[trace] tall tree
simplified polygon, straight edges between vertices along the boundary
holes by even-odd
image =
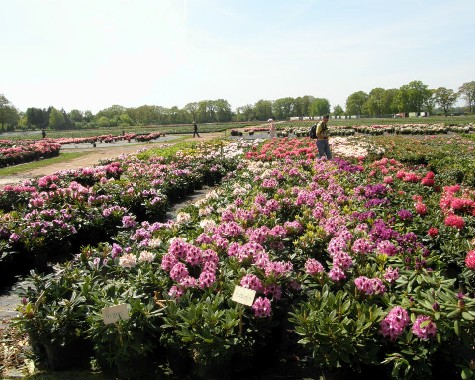
[[[17,124],[20,118],[18,111],[3,94],[0,94],[0,122],[3,130],[5,125],[13,126]]]
[[[336,116],[340,116],[344,114],[344,111],[340,105],[336,105],[334,108],[333,113]]]
[[[409,112],[419,112],[426,108],[432,96],[432,92],[428,88],[428,86],[424,84],[420,81],[413,81],[408,84],[403,86],[399,89],[398,98],[398,103],[400,111]]]
[[[197,102],[192,102],[185,105],[184,110],[189,113],[191,121],[197,121],[198,114],[198,110],[199,106]]]
[[[250,104],[247,104],[247,105],[240,107],[237,108],[236,113],[236,120],[239,121],[249,121],[255,119],[255,111],[254,107]]]
[[[214,103],[216,110],[217,117],[216,120],[218,122],[226,122],[231,121],[232,116],[232,112],[231,107],[227,100],[221,99],[217,99],[219,100],[214,101]]]
[[[330,113],[330,103],[327,99],[323,98],[315,98],[312,102],[309,107],[309,112],[308,116],[314,117],[317,116],[322,116]]]
[[[255,118],[258,120],[262,121],[267,120],[274,117],[272,109],[273,109],[273,105],[272,101],[266,100],[261,99],[254,104],[254,108]]]
[[[49,119],[49,115],[48,111],[44,109],[35,108],[31,107],[33,108],[29,108],[26,110],[27,122],[27,126],[29,127],[33,126],[37,128],[43,129],[48,127]]]
[[[459,87],[459,94],[466,100],[468,108],[470,113],[474,113],[475,95],[475,81],[470,81],[472,82],[467,82],[463,84]]]
[[[273,113],[277,119],[284,120],[290,118],[293,114],[295,100],[294,99],[290,97],[285,97],[287,98],[282,98],[278,99],[273,102]]]
[[[349,115],[362,115],[363,111],[363,107],[366,102],[368,99],[368,94],[362,91],[358,91],[358,92],[353,93],[347,98],[346,103],[346,113]]]
[[[457,100],[458,96],[453,90],[445,88],[446,87],[438,87],[434,92],[433,96],[435,103],[437,103],[442,109],[444,113],[444,115],[447,115],[449,109],[454,105]]]
[[[382,88],[377,87],[371,90],[365,103],[365,108],[371,116],[380,116],[384,114],[385,108],[385,100],[384,95],[386,91]]]
[[[58,110],[53,107],[51,107],[49,115],[49,120],[48,124],[49,128],[56,130],[59,130],[64,128],[64,124],[65,122],[64,117],[62,112]]]

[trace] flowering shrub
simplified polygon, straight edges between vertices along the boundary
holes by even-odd
[[[55,142],[39,141],[30,141],[16,142],[12,146],[12,142],[3,140],[4,141],[0,141],[0,168],[8,166],[15,165],[32,161],[54,157],[58,156],[61,145]]]
[[[472,376],[475,306],[472,261],[475,216],[472,212],[472,190],[461,185],[453,189],[440,186],[438,176],[423,165],[409,166],[395,159],[384,158],[372,161],[367,158],[316,160],[310,146],[305,140],[275,139],[250,149],[234,171],[225,176],[221,186],[194,203],[182,208],[176,220],[166,222],[123,215],[124,226],[111,243],[83,249],[73,264],[61,266],[60,276],[68,276],[74,268],[81,271],[84,282],[77,291],[94,289],[88,307],[94,318],[88,318],[87,334],[96,344],[95,356],[101,357],[104,347],[117,347],[105,360],[112,363],[127,359],[126,352],[163,350],[169,357],[178,351],[184,363],[190,363],[195,368],[247,361],[267,355],[279,358],[283,349],[289,349],[302,366],[309,366],[316,371],[341,368],[362,372],[377,368],[389,378],[432,378],[437,374],[448,378]],[[149,167],[134,159],[127,160],[128,167],[121,179],[124,184],[122,196],[132,205],[150,193],[136,193],[142,179],[158,186],[166,169],[164,161],[156,158]],[[135,311],[130,322],[120,323],[120,330],[104,326],[99,317],[102,306],[128,302]],[[247,306],[233,301],[232,296],[237,284],[256,293]],[[178,190],[182,168],[172,164],[172,181]],[[40,295],[30,291],[25,302],[36,303]],[[446,223],[446,216],[463,218],[463,223]],[[112,183],[120,189],[115,180],[101,180],[100,187]],[[215,171],[222,173],[218,161]],[[44,187],[57,182],[45,181]],[[45,310],[37,324],[47,315]]]

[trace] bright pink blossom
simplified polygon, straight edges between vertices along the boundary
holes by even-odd
[[[475,270],[475,250],[472,250],[468,252],[465,259],[465,263],[467,267],[468,268],[474,270]]]

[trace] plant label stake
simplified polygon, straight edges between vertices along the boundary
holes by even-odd
[[[256,293],[256,291],[251,289],[246,288],[236,285],[233,293],[232,300],[236,302],[240,305],[252,306]],[[243,307],[241,306],[239,308],[239,335],[242,335],[242,323]]]

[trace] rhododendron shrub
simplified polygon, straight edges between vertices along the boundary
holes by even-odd
[[[452,203],[448,214],[440,206],[441,193],[437,190],[437,178],[422,166],[408,167],[398,161],[384,158],[373,163],[358,159],[317,160],[309,156],[309,143],[290,139],[275,139],[252,149],[223,183],[192,204],[183,207],[175,220],[164,223],[123,217],[120,222],[125,226],[111,244],[83,250],[76,263],[90,283],[118,279],[155,312],[161,312],[155,333],[164,351],[176,350],[196,364],[210,365],[253,357],[262,350],[277,358],[281,341],[315,370],[343,368],[359,371],[377,366],[399,378],[430,377],[439,370],[470,371],[468,359],[461,352],[471,349],[474,338],[475,303],[470,287],[473,216]],[[127,174],[125,198],[140,199],[133,185],[141,176]],[[252,293],[246,305],[232,299],[236,285]],[[447,257],[451,249],[457,252],[456,268],[465,276],[452,275]],[[462,229],[443,223],[450,214],[464,218]],[[141,169],[148,182],[162,179]],[[177,182],[183,173],[175,166],[173,178]],[[126,301],[114,292],[111,303]],[[163,169],[163,161],[152,160],[158,171]],[[100,312],[96,304],[90,306],[94,313]],[[434,185],[427,184],[427,179],[434,179]]]

